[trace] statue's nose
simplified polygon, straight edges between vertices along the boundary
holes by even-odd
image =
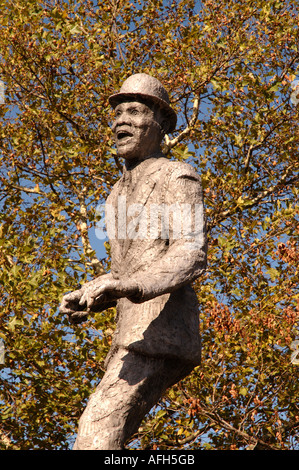
[[[127,113],[123,113],[121,114],[115,118],[115,119],[112,126],[112,130],[113,132],[115,131],[117,127],[119,127],[123,125],[127,125],[130,126],[131,124],[131,120],[128,114]]]

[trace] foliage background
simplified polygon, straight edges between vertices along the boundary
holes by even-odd
[[[203,362],[188,378],[171,389],[147,417],[127,447],[142,449],[298,449],[298,363],[294,343],[298,330],[299,297],[298,288],[299,233],[298,178],[298,107],[290,101],[291,83],[295,79],[298,65],[298,1],[260,0],[255,1],[225,0],[218,1],[164,0],[138,1],[0,0],[0,77],[5,85],[5,103],[0,105],[1,122],[0,135],[0,259],[0,337],[5,346],[5,361],[0,366],[0,449],[70,449],[74,440],[78,419],[92,390],[103,375],[103,363],[110,344],[114,326],[114,309],[96,315],[80,327],[71,326],[56,310],[63,294],[96,275],[109,270],[109,244],[104,252],[90,237],[97,219],[96,206],[104,200],[121,173],[121,164],[116,157],[109,127],[112,119],[108,98],[130,74],[143,71],[158,77],[170,92],[172,103],[179,115],[179,127],[173,136],[167,136],[164,149],[170,158],[189,161],[202,174],[209,234],[209,264],[205,276],[197,281],[203,343]]]

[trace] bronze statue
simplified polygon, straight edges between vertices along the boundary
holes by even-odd
[[[110,351],[106,359],[106,371],[102,380],[92,395],[80,420],[74,449],[99,449],[112,450],[123,449],[126,442],[137,431],[142,419],[168,388],[189,374],[200,362],[200,345],[198,303],[196,295],[190,284],[204,272],[206,264],[206,238],[201,184],[199,176],[191,165],[165,158],[161,150],[161,143],[165,134],[175,130],[177,117],[170,105],[167,92],[158,80],[146,74],[134,74],[126,80],[118,93],[110,97],[110,103],[115,109],[115,120],[112,127],[119,156],[125,159],[123,175],[115,185],[106,202],[114,221],[113,230],[108,231],[111,248],[111,272],[83,285],[81,289],[64,296],[60,311],[68,314],[72,322],[80,322],[90,313],[104,310],[110,306],[117,306],[117,324]]]

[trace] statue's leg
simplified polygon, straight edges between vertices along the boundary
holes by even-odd
[[[151,358],[123,350],[119,350],[109,361],[106,373],[95,391],[91,396],[84,412],[80,419],[78,432],[74,450],[116,450],[123,449],[126,442],[137,430],[142,420],[146,414],[159,399],[166,389],[190,373],[193,367],[178,360]]]

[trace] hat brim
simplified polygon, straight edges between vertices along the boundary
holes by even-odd
[[[109,96],[109,102],[114,109],[118,104],[127,100],[128,99],[132,99],[140,97],[151,101],[159,104],[167,116],[169,120],[170,125],[169,132],[173,132],[175,130],[177,122],[177,116],[175,112],[167,102],[161,99],[154,96],[141,93],[117,93]]]

